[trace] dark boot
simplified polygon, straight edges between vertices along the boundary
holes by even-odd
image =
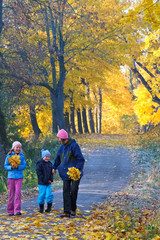
[[[44,209],[44,204],[39,204],[40,209],[39,210],[40,213],[43,213]]]
[[[47,210],[46,208],[45,212],[50,212],[51,211],[52,203],[47,203]]]

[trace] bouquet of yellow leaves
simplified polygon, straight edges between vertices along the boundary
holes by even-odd
[[[20,156],[16,154],[14,155],[12,155],[12,156],[8,158],[8,161],[13,168],[17,168],[19,165],[21,161],[20,160]]]
[[[67,173],[72,180],[76,181],[80,179],[80,176],[81,172],[79,171],[80,170],[74,167],[72,167],[67,169],[69,170]]]

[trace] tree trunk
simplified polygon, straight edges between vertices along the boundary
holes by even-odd
[[[133,82],[132,70],[130,68],[130,74],[129,78],[131,89],[132,93],[134,89]]]
[[[65,124],[67,132],[71,133],[70,132],[70,126],[69,117],[69,113],[67,112],[65,112],[64,117]]]
[[[1,105],[0,107],[0,167],[1,165],[0,169],[3,169],[4,167],[4,160],[6,156],[7,151],[6,149],[8,144],[6,130],[5,119],[3,113],[1,109]],[[2,2],[4,1],[0,0],[0,35],[1,37],[2,27],[3,29],[2,13]],[[0,102],[1,104],[1,100]]]
[[[98,111],[99,109],[98,114],[98,133],[101,133],[101,128],[102,114],[102,93],[100,87],[98,90],[99,99],[99,103],[98,104],[99,108]]]
[[[64,62],[63,52],[64,50],[64,43],[62,38],[61,29],[59,29],[59,42],[61,50],[57,51],[56,39],[56,35],[55,32],[57,28],[57,22],[56,25],[55,25],[51,9],[49,7],[49,10],[51,22],[49,22],[47,8],[45,8],[45,17],[46,25],[47,41],[50,59],[51,69],[52,73],[52,77],[53,89],[51,90],[52,110],[53,131],[54,133],[58,131],[58,126],[59,128],[60,129],[65,128],[64,113],[63,115],[64,105],[64,96],[63,89],[64,81],[66,76],[66,72]],[[59,79],[57,84],[57,81],[56,69],[55,60],[55,54],[57,54],[59,66]],[[50,29],[50,25],[52,30],[52,34],[51,36]],[[54,46],[51,45],[51,39],[54,44]]]
[[[59,129],[66,129],[65,124],[63,110],[64,112],[64,98],[63,87],[63,83],[61,86],[59,85],[57,90],[58,92],[57,100],[56,103],[57,103],[56,110],[57,120],[57,124],[59,127]]]
[[[7,139],[5,124],[5,121],[4,116],[0,108],[0,161],[1,169],[3,169],[4,161],[6,154],[7,149],[6,151],[6,149],[8,144]]]
[[[90,126],[91,133],[95,133],[94,124],[92,111],[91,107],[88,111],[89,124]],[[90,91],[89,84],[87,81],[86,86],[87,89],[86,90],[88,100],[90,100]]]
[[[96,105],[95,110],[95,123],[96,133],[98,133],[98,109]]]
[[[56,107],[56,99],[55,95],[51,90],[50,92],[52,107],[52,129],[53,133],[57,133],[58,131],[57,122]]]
[[[35,106],[30,106],[30,114],[31,122],[33,129],[36,139],[38,139],[41,132],[41,131],[38,125],[36,115]]]
[[[94,123],[92,110],[91,107],[88,111],[89,122],[91,133],[95,133]]]
[[[80,109],[78,107],[77,111],[77,115],[78,127],[78,132],[81,134],[83,134],[82,124],[81,113]]]
[[[73,91],[69,90],[71,94],[70,101],[70,109],[71,113],[70,115],[70,119],[71,125],[70,123],[72,133],[76,133],[75,122],[75,106],[73,102]]]
[[[82,114],[83,124],[84,131],[85,133],[89,133],[87,121],[86,110],[83,106]]]
[[[0,1],[0,36],[2,31],[3,26],[2,13],[2,5],[3,1],[1,0]]]
[[[71,129],[72,133],[76,133],[75,122],[75,107],[73,103],[72,104],[70,108],[71,110],[70,118],[71,122]]]

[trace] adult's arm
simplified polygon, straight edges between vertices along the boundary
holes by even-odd
[[[76,143],[73,148],[72,150],[75,157],[77,161],[76,166],[76,168],[81,169],[79,170],[83,169],[85,161],[85,160],[82,153],[80,148],[78,144]]]

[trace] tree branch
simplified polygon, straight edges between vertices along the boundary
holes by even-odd
[[[144,66],[139,62],[134,62],[136,63],[142,68],[153,78],[155,78],[155,76]]]
[[[152,97],[153,102],[155,102],[159,104],[160,104],[160,98],[159,98],[155,95],[153,95],[152,90],[152,89],[143,77],[136,68],[132,68],[130,69],[134,72],[132,73],[135,73],[140,80],[141,82],[151,95]]]

